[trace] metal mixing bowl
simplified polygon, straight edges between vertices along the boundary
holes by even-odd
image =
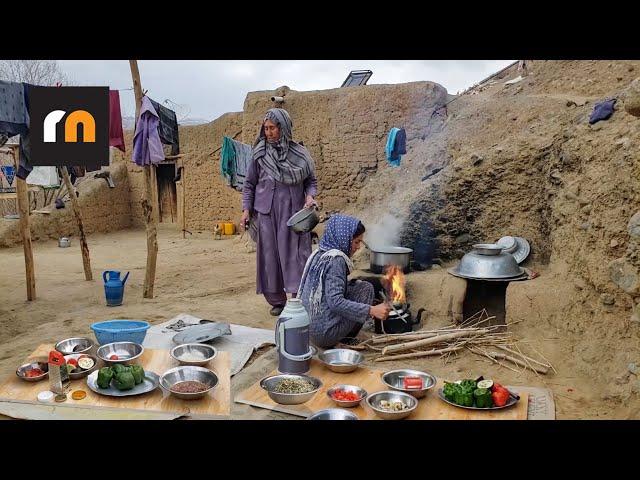
[[[86,355],[89,357],[95,362],[92,368],[87,370],[80,369],[80,371],[75,373],[70,373],[69,376],[72,380],[80,379],[87,376],[98,368],[98,358],[92,355]],[[65,355],[64,357],[67,362],[71,359],[77,359],[83,354],[73,354],[71,355]]]
[[[35,382],[40,381],[48,377],[48,365],[46,362],[36,361],[35,360],[18,367],[16,371],[16,375],[23,380],[30,382]],[[39,368],[45,372],[44,374],[36,377],[26,377],[25,375],[26,371],[33,368]]]
[[[356,370],[360,364],[364,361],[364,356],[362,353],[349,349],[330,349],[318,354],[318,359],[322,362],[331,370],[338,373],[347,373]]]
[[[336,385],[327,391],[327,396],[340,407],[345,408],[355,407],[359,405],[362,400],[368,395],[367,391],[360,387],[352,385]],[[359,395],[359,399],[354,401],[349,401],[339,400],[333,397],[333,394],[337,391],[344,391],[353,392]]]
[[[203,366],[216,357],[217,351],[214,347],[206,344],[196,343],[189,343],[176,346],[170,352],[171,357],[178,361],[181,365],[194,366]]]
[[[218,377],[213,371],[197,366],[178,366],[167,371],[160,377],[160,385],[172,395],[178,398],[186,400],[193,400],[201,398],[205,396],[214,388],[219,384]],[[171,386],[183,381],[197,381],[202,383],[208,387],[206,391],[195,393],[181,393],[171,390]]]
[[[312,231],[318,224],[320,219],[314,206],[310,208],[304,208],[293,215],[287,222],[287,226],[297,233],[307,233]]]
[[[309,420],[358,420],[357,416],[351,412],[343,409],[337,408],[330,409],[326,409],[318,411],[306,419]]]
[[[482,246],[464,255],[458,266],[449,271],[454,275],[466,278],[483,279],[510,278],[522,275],[525,271],[518,264],[513,255],[506,253],[501,253],[501,247],[498,246],[500,251],[494,248],[487,248],[485,244],[481,244]]]
[[[418,404],[418,400],[414,397],[408,394],[398,391],[384,391],[374,393],[368,396],[366,400],[367,405],[372,409],[377,416],[383,419],[396,420],[402,419],[408,417],[416,408]],[[385,400],[391,402],[399,401],[409,407],[408,409],[401,411],[394,412],[381,409],[379,405],[382,400]]]
[[[79,337],[75,337],[73,338],[66,339],[57,343],[54,348],[56,350],[64,355],[68,355],[78,353],[88,353],[94,345],[93,341],[87,338]]]
[[[407,393],[417,398],[422,398],[427,394],[428,390],[434,387],[437,382],[436,377],[428,373],[415,370],[405,369],[399,369],[384,373],[382,376],[382,382],[392,389]],[[420,377],[423,381],[423,389],[405,389],[403,386],[404,377]]]
[[[144,351],[144,347],[139,344],[131,342],[115,342],[113,343],[105,344],[98,348],[97,352],[97,356],[109,366],[117,364],[123,364],[127,365],[131,363],[142,355]],[[110,360],[109,357],[114,354],[118,356],[118,360]]]
[[[260,383],[261,388],[263,388],[274,402],[285,405],[293,405],[305,403],[312,398],[323,385],[321,381],[317,378],[305,375],[284,374],[280,374],[263,378]],[[279,393],[274,391],[279,382],[287,378],[295,378],[308,380],[314,385],[314,390],[304,393],[297,394]]]

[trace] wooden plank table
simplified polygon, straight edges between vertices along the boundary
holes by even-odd
[[[82,400],[73,400],[69,392],[67,402],[51,404],[43,404],[37,401],[37,393],[48,389],[48,379],[37,382],[27,382],[20,379],[14,374],[0,386],[0,402],[35,405],[67,409],[79,409],[104,410],[103,414],[110,418],[121,412],[121,418],[128,417],[136,413],[147,414],[155,412],[162,414],[172,414],[176,417],[185,416],[196,418],[218,418],[230,415],[230,356],[228,352],[218,351],[217,355],[206,367],[215,372],[219,380],[218,385],[204,398],[196,400],[182,400],[171,396],[160,387],[151,392],[137,396],[123,397],[113,397],[97,394],[88,388],[86,378],[71,381],[70,392],[81,389],[87,392],[87,396]],[[146,349],[138,362],[144,369],[161,375],[169,369],[179,365],[166,350]],[[53,345],[40,345],[27,359],[44,359],[53,348]]]
[[[318,378],[323,382],[323,386],[308,402],[298,405],[280,405],[271,400],[268,395],[259,385],[259,381],[236,396],[235,402],[304,417],[326,408],[339,408],[326,394],[327,390],[338,384],[347,384],[360,386],[366,390],[369,394],[389,389],[380,379],[384,371],[361,367],[350,373],[335,373],[330,370],[314,357],[309,375]],[[508,387],[514,392],[519,393],[521,399],[515,406],[501,410],[479,411],[465,409],[452,406],[439,399],[436,392],[445,383],[439,379],[437,385],[428,392],[426,396],[419,400],[418,407],[406,420],[527,420],[528,393],[519,391],[517,387]],[[357,407],[348,409],[362,419],[379,419],[364,401]],[[271,375],[278,374],[275,370]]]

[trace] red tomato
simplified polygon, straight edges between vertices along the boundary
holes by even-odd
[[[120,358],[116,355],[114,354],[110,356],[109,359],[112,360],[117,360]]]
[[[78,363],[76,359],[68,359],[66,363],[75,366],[73,367],[78,367]]]
[[[423,382],[422,378],[418,377],[406,377],[403,379],[403,383],[404,389],[422,389],[423,387]]]

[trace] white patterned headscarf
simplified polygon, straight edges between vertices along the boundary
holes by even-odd
[[[307,149],[292,140],[292,121],[287,111],[279,108],[272,108],[266,114],[259,135],[254,145],[253,158],[263,169],[277,181],[289,185],[299,184],[309,177],[316,174],[314,163]],[[280,138],[277,142],[271,143],[267,141],[264,131],[264,124],[265,120],[271,120],[280,128]]]

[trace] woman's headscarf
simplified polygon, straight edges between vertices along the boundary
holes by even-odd
[[[323,282],[324,272],[327,266],[334,257],[339,256],[343,257],[347,265],[350,274],[354,267],[349,256],[353,237],[360,222],[357,218],[340,214],[335,214],[330,217],[319,245],[319,249],[310,256],[305,266],[299,289],[298,296],[299,298],[306,282],[310,282],[311,288],[309,299],[312,314],[318,314],[323,292]],[[320,258],[314,262],[314,258],[319,254]]]
[[[289,185],[301,184],[305,179],[314,174],[315,166],[306,148],[300,145],[292,140],[292,121],[287,111],[279,108],[272,108],[266,114],[253,150],[253,159],[277,181]],[[269,143],[264,132],[264,123],[267,119],[277,124],[280,130],[280,140],[274,143]]]

